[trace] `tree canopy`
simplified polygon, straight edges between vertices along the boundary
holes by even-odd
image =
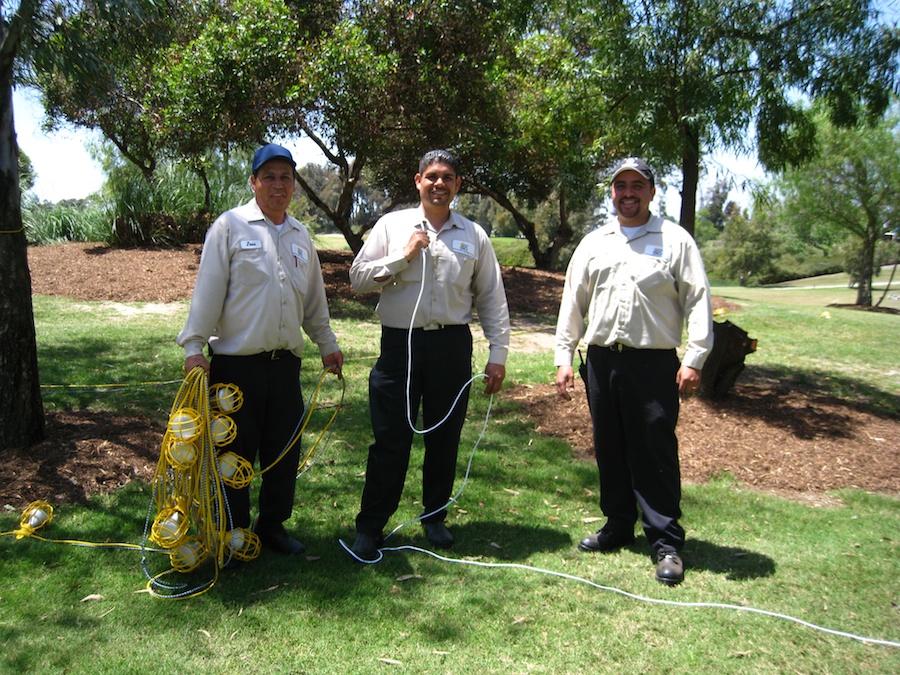
[[[826,229],[839,232],[852,241],[856,264],[852,266],[858,278],[856,305],[872,305],[872,284],[876,247],[886,234],[900,227],[900,116],[892,114],[876,125],[855,129],[846,129],[835,126],[821,111],[817,119],[819,146],[817,156],[800,168],[787,170],[778,185],[783,196],[784,217],[807,239],[813,239]]]

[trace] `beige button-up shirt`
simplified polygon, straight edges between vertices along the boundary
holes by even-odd
[[[585,236],[574,252],[567,271],[556,331],[555,366],[572,365],[574,352],[582,337],[587,345],[609,346],[618,343],[631,347],[649,349],[674,349],[682,343],[683,329],[687,328],[687,345],[682,364],[700,370],[713,346],[712,313],[709,285],[699,251],[692,237],[681,227],[658,216],[652,216],[648,222],[628,235],[613,221]]]
[[[507,299],[496,255],[484,230],[477,224],[454,212],[438,233],[432,228],[420,207],[387,213],[374,226],[351,266],[350,277],[352,288],[359,293],[382,291],[377,311],[383,326],[404,329],[433,326],[471,324],[475,310],[490,348],[489,363],[505,365],[509,349],[510,327]],[[403,249],[416,228],[426,228],[431,239],[429,246],[411,263],[405,258]]]
[[[304,346],[303,330],[316,343],[322,357],[340,350],[330,324],[330,318],[319,260],[309,233],[297,220],[287,215],[281,232],[268,222],[254,200],[221,215],[212,225],[206,236],[188,318],[176,341],[185,348],[186,357],[199,354],[208,340],[215,354],[250,355],[281,349],[289,350],[300,357]]]

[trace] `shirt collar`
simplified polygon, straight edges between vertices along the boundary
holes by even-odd
[[[450,227],[462,228],[462,227],[457,218],[456,212],[451,209],[449,215],[447,222],[441,228],[440,232],[446,231]],[[420,216],[423,221],[427,221],[424,210],[421,203],[418,208]]]
[[[266,218],[254,197],[246,204],[238,208],[241,214],[250,222],[267,222]],[[300,229],[300,225],[298,221],[288,214],[285,217],[284,225],[289,226],[294,229]]]

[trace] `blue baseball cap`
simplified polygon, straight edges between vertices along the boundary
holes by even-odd
[[[267,144],[258,149],[254,154],[252,164],[252,173],[255,174],[260,167],[267,162],[274,159],[278,159],[289,162],[294,169],[297,166],[290,152],[285,148],[276,144]]]

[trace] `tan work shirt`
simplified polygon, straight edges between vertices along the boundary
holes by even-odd
[[[578,245],[568,266],[556,332],[555,366],[572,365],[574,352],[581,338],[589,345],[609,346],[619,343],[630,347],[648,349],[673,349],[680,346],[685,325],[687,330],[687,344],[682,364],[700,370],[713,346],[712,313],[709,285],[699,251],[692,237],[681,227],[658,216],[652,216],[647,223],[627,235],[615,220],[586,235]]]
[[[470,220],[454,212],[438,233],[431,227],[420,206],[385,214],[374,226],[351,266],[350,277],[352,288],[359,293],[382,291],[377,310],[382,325],[393,328],[427,328],[439,325],[471,324],[475,310],[490,348],[489,363],[505,365],[509,348],[510,326],[506,295],[496,255],[483,228]],[[402,250],[417,227],[426,229],[431,239],[429,246],[412,262],[407,261]]]
[[[281,232],[266,220],[255,200],[221,215],[212,225],[206,236],[188,318],[176,341],[185,348],[186,357],[199,354],[208,340],[215,353],[227,355],[249,355],[283,349],[300,356],[305,345],[301,327],[317,345],[322,357],[340,350],[330,324],[330,318],[319,260],[309,233],[296,219],[287,216]]]

